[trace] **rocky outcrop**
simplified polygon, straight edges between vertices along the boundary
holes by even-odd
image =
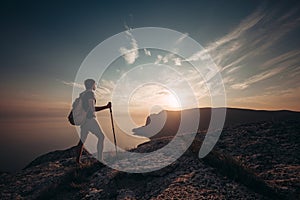
[[[242,124],[225,128],[220,139],[212,152],[203,159],[198,159],[198,152],[206,133],[199,133],[190,147],[181,157],[170,165],[157,171],[138,174],[121,172],[103,165],[86,152],[83,157],[83,164],[78,166],[75,162],[75,148],[52,152],[38,158],[21,171],[15,174],[0,173],[0,199],[299,199],[300,195],[299,190],[300,165],[299,160],[299,144],[300,120],[294,120],[284,120],[279,122],[267,121]],[[140,152],[150,152],[160,148],[169,143],[172,137],[156,138],[131,151]],[[125,157],[124,163],[129,161]]]
[[[191,122],[192,125],[194,121],[195,112],[198,112],[200,119],[198,126],[198,132],[205,131],[208,129],[211,118],[212,109],[217,116],[220,113],[226,112],[226,116],[224,124],[224,127],[235,126],[239,124],[250,123],[254,123],[264,121],[270,121],[275,122],[283,120],[290,119],[300,118],[300,112],[289,111],[285,110],[273,111],[257,110],[230,108],[195,108],[181,111],[170,111],[164,110],[157,114],[152,114],[147,118],[145,126],[133,129],[133,132],[137,135],[145,136],[152,139],[164,137],[173,137],[177,133],[182,117],[188,122],[186,123]]]

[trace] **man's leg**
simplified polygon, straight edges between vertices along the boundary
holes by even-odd
[[[83,144],[81,140],[81,138],[78,143],[76,151],[77,151],[76,154],[76,162],[79,163],[80,163],[80,158],[82,154],[83,148]]]
[[[83,148],[83,146],[88,134],[88,126],[87,128],[84,124],[82,127],[81,125],[81,131],[80,135],[81,135],[80,139],[77,145],[77,151],[76,162],[79,163],[80,163],[80,159],[82,154]]]
[[[98,137],[97,148],[97,159],[102,162],[103,160],[103,149],[104,137],[103,135],[100,137]]]
[[[97,145],[97,159],[100,161],[102,161],[103,146],[104,140],[104,136],[99,124],[97,120],[96,119],[92,119],[92,122],[90,127],[89,128],[90,131],[97,136],[98,140]]]

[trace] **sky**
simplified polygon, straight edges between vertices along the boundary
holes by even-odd
[[[168,64],[182,72],[195,89],[199,107],[211,106],[205,92],[207,89],[201,79],[194,78],[191,66],[178,56],[154,49],[139,49],[139,45],[131,33],[131,29],[145,27],[161,27],[181,32],[183,37],[189,37],[201,44],[219,70],[223,80],[228,107],[233,107],[270,110],[289,110],[300,111],[300,77],[300,7],[297,1],[162,1],[129,1],[1,1],[0,11],[1,37],[1,60],[0,87],[2,91],[0,107],[1,124],[0,133],[2,137],[0,151],[8,150],[13,153],[0,155],[0,159],[5,161],[0,170],[7,170],[14,163],[11,154],[18,161],[16,169],[33,157],[54,149],[75,145],[78,139],[74,128],[69,126],[65,120],[72,101],[72,93],[77,71],[86,57],[99,43],[116,34],[126,31],[134,52],[126,56],[126,48],[119,49],[124,55],[113,62],[98,84],[97,103],[104,104],[110,100],[119,80],[129,71],[135,67],[147,63],[158,65]],[[132,94],[129,104],[130,114],[140,116],[133,119],[137,125],[142,125],[151,110],[184,108],[173,93],[165,85],[147,84],[136,89]],[[153,75],[145,77],[137,70],[122,84],[140,82],[144,79],[157,76]],[[171,85],[178,84],[178,80],[168,73],[167,67],[158,74]],[[200,59],[200,54],[195,54],[190,60]],[[147,66],[136,68],[140,70],[148,70]],[[107,119],[108,114],[98,114]],[[75,83],[79,88],[82,83]]]

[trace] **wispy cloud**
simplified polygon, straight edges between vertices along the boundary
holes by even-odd
[[[170,63],[175,65],[176,66],[181,66],[183,61],[185,61],[179,57],[175,56],[173,53],[169,53],[164,56],[160,55],[157,56],[157,57],[154,63],[154,64],[158,64],[163,63],[163,64]]]
[[[99,84],[97,88],[98,94],[101,95],[110,96],[112,93],[116,85],[115,82],[114,82],[110,80],[108,80],[102,79]]]
[[[186,59],[186,61],[190,62],[190,61],[205,60],[211,57],[209,55],[208,53],[210,52],[206,49],[204,49],[200,51],[193,54],[193,55]]]
[[[238,50],[242,47],[241,40],[247,31],[248,31],[256,25],[264,16],[264,15],[261,9],[258,9],[244,20],[234,29],[231,32],[206,46],[205,49],[198,52],[193,55],[189,58],[186,60],[197,60],[201,59],[202,60],[206,58],[202,56],[204,56],[208,54],[212,54],[215,61],[217,61],[217,64],[220,64],[221,59],[222,60],[228,55]]]
[[[128,37],[129,37],[130,41],[131,48],[121,47],[119,50],[125,60],[128,64],[133,64],[135,61],[139,56],[138,46],[137,42],[130,31],[130,29],[126,31],[125,32]]]
[[[153,84],[147,84],[143,86],[142,86],[136,90],[131,95],[131,96],[128,103],[127,101],[128,99],[123,97],[120,93],[116,94],[120,100],[119,103],[123,105],[127,105],[132,109],[138,110],[141,109],[143,110],[152,108],[154,106],[161,106],[165,108],[170,108],[170,101],[169,103],[170,98],[175,98],[171,92],[167,89],[159,85]],[[124,93],[126,96],[129,92],[130,91],[125,91],[128,89],[124,87]]]
[[[238,70],[240,67],[238,66],[234,67],[233,67],[227,71],[227,74],[229,74],[233,72]]]
[[[273,109],[271,110],[285,109],[296,110],[300,111],[299,99],[300,97],[300,87],[291,88],[287,89],[281,89],[277,87],[274,87],[269,90],[259,93],[260,94],[231,99],[231,105],[229,106],[238,107],[246,107],[251,108],[255,107],[257,109]],[[272,100],[272,102],[269,101]]]
[[[98,99],[103,99],[105,97],[106,99],[110,97],[114,88],[115,88],[115,83],[112,81],[104,80],[104,79],[100,81],[100,82],[97,86],[97,88],[95,92],[97,100]],[[75,87],[80,89],[85,90],[85,88],[84,84],[81,84],[73,82],[63,81],[59,81],[65,85],[72,87]]]
[[[163,57],[162,55],[157,55],[157,57],[154,63],[154,64],[158,64],[162,61]]]
[[[144,50],[145,55],[150,56],[151,56],[151,52],[149,50],[145,49]]]
[[[186,60],[190,61],[207,59],[204,56],[210,54],[216,64],[220,67],[221,71],[230,71],[233,67],[237,71],[239,67],[243,66],[254,60],[256,60],[267,53],[267,49],[275,45],[285,36],[300,25],[299,19],[296,15],[296,8],[288,12],[289,13],[282,14],[276,9],[265,9],[261,7],[251,14],[229,33],[213,42],[208,44],[205,49],[196,53]],[[278,59],[288,59],[289,53],[283,55],[279,55]],[[271,64],[271,62],[276,62],[276,59],[264,64],[265,65]]]
[[[178,57],[174,58],[173,57],[174,64],[177,66],[181,66],[182,64],[181,65],[182,60]]]
[[[280,67],[276,68],[262,72],[262,73],[255,75],[249,78],[243,82],[242,83],[238,83],[231,85],[231,88],[241,90],[248,88],[251,85],[258,82],[272,77],[278,74],[284,70],[286,68],[284,67]]]
[[[261,65],[263,68],[267,68],[272,67],[279,65],[288,66],[292,67],[293,66],[299,66],[300,64],[300,50],[293,50],[285,53],[272,58],[266,61]]]
[[[223,77],[223,82],[225,85],[230,84],[236,80],[232,77],[228,76],[224,78]]]
[[[174,47],[170,53],[166,53],[163,57],[162,55],[158,55],[154,63],[155,64],[164,63],[164,64],[168,63],[173,64],[177,66],[181,66],[183,61],[187,61],[181,58],[176,55],[178,52],[178,48],[176,48],[184,39],[188,37],[188,33],[183,33],[174,43]]]
[[[195,61],[200,60],[205,61],[211,57],[219,69],[223,77],[223,81],[228,91],[233,90],[243,90],[255,84],[265,80],[275,78],[277,74],[282,74],[282,90],[289,84],[299,85],[295,79],[300,73],[299,67],[300,59],[300,50],[291,48],[282,49],[280,45],[286,38],[288,34],[300,27],[298,12],[299,8],[291,9],[287,13],[277,8],[266,8],[260,7],[242,21],[226,35],[206,45],[204,49],[190,56],[186,61]],[[246,70],[251,66],[251,70]],[[251,75],[246,75],[251,71]],[[244,80],[240,78],[246,76]],[[243,76],[238,75],[243,73]]]
[[[75,87],[82,89],[85,89],[85,86],[83,84],[75,83],[75,82],[61,81],[63,84],[68,86]]]
[[[175,45],[179,44],[180,43],[186,38],[188,37],[188,33],[184,33],[175,43]]]

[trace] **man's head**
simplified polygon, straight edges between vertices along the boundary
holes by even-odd
[[[84,83],[86,90],[92,89],[95,90],[96,88],[96,84],[95,80],[91,79],[86,79],[84,82]]]

